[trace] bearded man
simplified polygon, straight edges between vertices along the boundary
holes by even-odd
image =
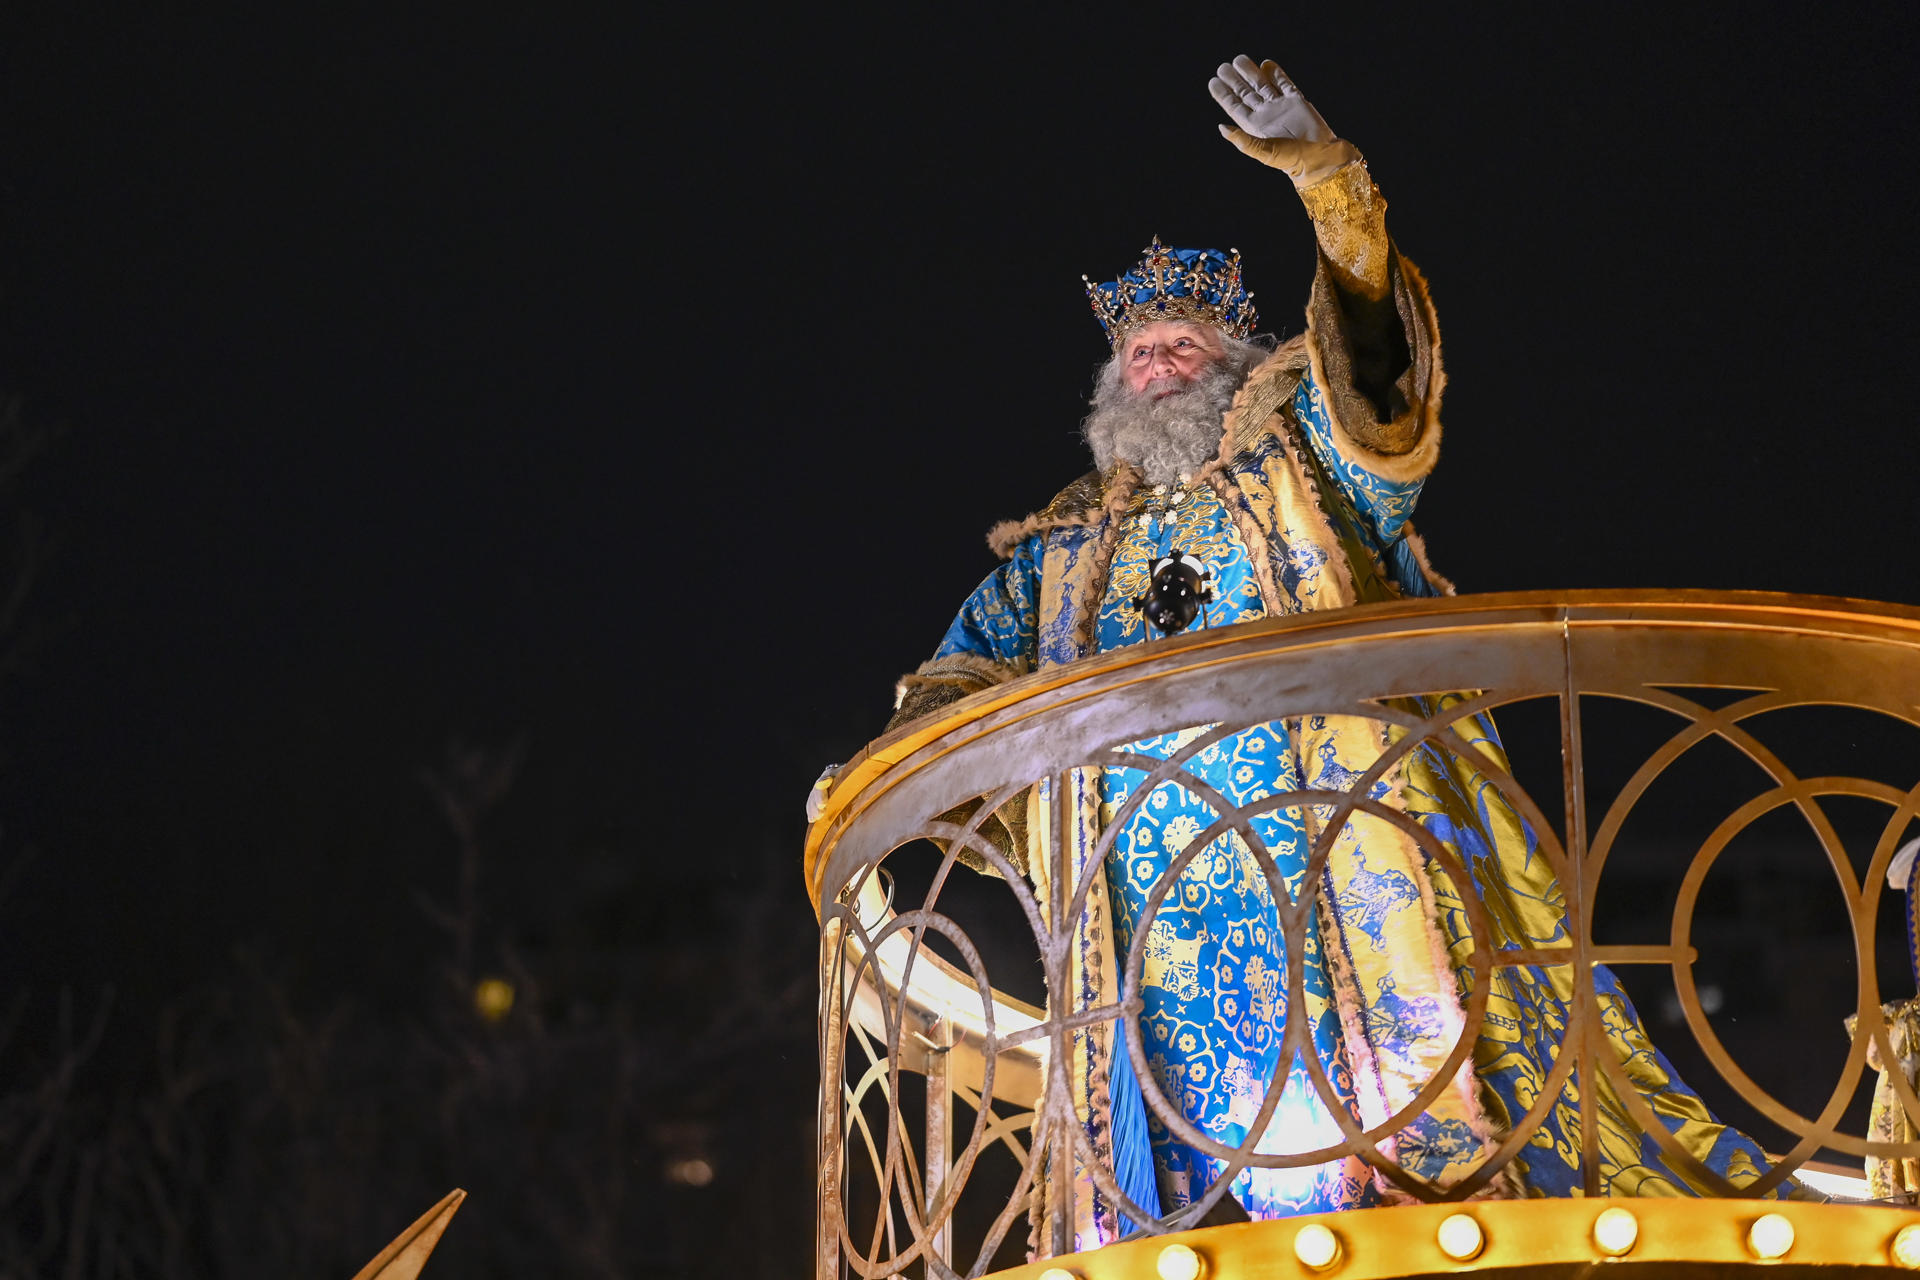
[[[1273,348],[1251,341],[1255,316],[1236,252],[1151,246],[1136,268],[1086,290],[1112,347],[1083,427],[1096,467],[1035,514],[988,535],[1003,564],[968,598],[929,662],[901,681],[895,726],[1028,671],[1153,639],[1139,602],[1170,557],[1206,576],[1208,626],[1453,590],[1429,565],[1408,517],[1439,452],[1442,371],[1437,323],[1425,281],[1386,235],[1384,202],[1356,148],[1339,138],[1276,65],[1241,57],[1220,66],[1209,90],[1232,122],[1220,130],[1241,152],[1289,175],[1313,223],[1320,253],[1303,334]],[[1302,955],[1287,955],[1270,886],[1239,833],[1222,836],[1191,859],[1148,927],[1139,1032],[1158,1088],[1193,1128],[1220,1144],[1268,1153],[1315,1151],[1341,1136],[1300,1060],[1277,1079],[1290,965],[1303,968],[1307,1039],[1347,1113],[1370,1129],[1408,1106],[1464,1034],[1463,994],[1475,941],[1453,877],[1398,825],[1356,812],[1336,834]],[[1081,864],[1095,881],[1074,938],[1075,1003],[1090,1008],[1119,996],[1114,955],[1127,955],[1153,889],[1218,813],[1189,788],[1165,781],[1142,797],[1143,769],[1106,767],[1056,797],[1037,785],[1027,811],[1011,805],[987,823],[1012,864],[1042,882],[1050,859],[1024,856],[1033,814],[1068,805],[1076,854],[1091,853],[1103,827],[1120,826],[1103,858]],[[1499,967],[1470,1060],[1385,1149],[1403,1167],[1443,1187],[1470,1175],[1539,1096],[1569,1019],[1568,967]],[[1564,900],[1525,823],[1471,761],[1423,747],[1375,785],[1372,797],[1408,814],[1456,853],[1489,911],[1492,947],[1566,946]],[[1595,970],[1607,1034],[1632,1084],[1698,1164],[1667,1161],[1604,1080],[1598,1081],[1602,1194],[1703,1194],[1718,1180],[1748,1186],[1767,1170],[1757,1146],[1715,1120],[1654,1049],[1611,973]],[[1105,1023],[1077,1029],[1070,1078],[1092,1151],[1144,1215],[1172,1215],[1207,1193],[1226,1163],[1148,1116],[1125,1042]],[[1391,741],[1380,721],[1312,715],[1217,734],[1182,767],[1236,807],[1299,789],[1345,791]],[[1309,1168],[1242,1168],[1208,1217],[1268,1217],[1370,1206],[1405,1194],[1359,1159],[1349,1158]],[[1568,1195],[1580,1191],[1577,1098],[1571,1086],[1488,1194]],[[1296,895],[1325,812],[1301,805],[1262,812],[1249,823]],[[1115,1239],[1137,1225],[1078,1168],[1072,1230],[1080,1250]],[[1123,749],[1163,760],[1210,732],[1204,727],[1159,735]],[[1456,726],[1504,768],[1492,724],[1482,715]],[[1271,1121],[1254,1130],[1269,1082],[1282,1093]],[[1444,713],[1447,697],[1407,699],[1429,717]]]

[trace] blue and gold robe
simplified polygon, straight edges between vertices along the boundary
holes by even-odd
[[[1152,559],[1176,551],[1196,556],[1213,574],[1212,625],[1451,589],[1428,569],[1408,519],[1425,477],[1375,455],[1340,428],[1308,330],[1250,377],[1226,420],[1223,456],[1185,486],[1147,490],[1128,467],[1078,482],[1039,515],[996,532],[1006,560],[966,602],[919,678],[1022,672],[1149,640],[1132,600],[1144,589]],[[1454,878],[1403,829],[1356,812],[1337,835],[1301,956],[1286,955],[1274,899],[1251,849],[1231,832],[1195,852],[1168,892],[1143,944],[1141,1039],[1160,1091],[1196,1131],[1227,1147],[1243,1144],[1277,1068],[1290,964],[1302,966],[1308,1039],[1343,1108],[1366,1129],[1395,1116],[1435,1075],[1462,1034],[1474,939]],[[1468,1177],[1539,1096],[1570,1019],[1571,973],[1565,966],[1497,967],[1471,1056],[1431,1104],[1382,1147],[1399,1165],[1442,1187]],[[1097,879],[1075,933],[1074,1003],[1081,1008],[1112,1001],[1149,894],[1218,814],[1193,791],[1168,781],[1141,798],[1142,768],[1079,770],[1067,794],[1069,858]],[[1483,900],[1496,948],[1566,946],[1564,899],[1526,824],[1472,762],[1426,745],[1374,785],[1373,797],[1414,817],[1459,857]],[[1191,757],[1184,769],[1237,806],[1299,788],[1344,792],[1399,734],[1380,721],[1326,714],[1261,724],[1225,735]],[[1738,1187],[1761,1177],[1767,1164],[1752,1141],[1718,1123],[1657,1052],[1610,972],[1594,973],[1605,1031],[1635,1088],[1704,1168]],[[1367,1205],[1406,1194],[1352,1157],[1302,1169],[1241,1169],[1230,1190],[1255,1219]],[[1604,1081],[1600,1084],[1599,1186],[1603,1194],[1702,1194],[1712,1186],[1666,1160]],[[1484,1194],[1579,1195],[1578,1093],[1570,1080],[1533,1138]],[[1114,1073],[1115,1033],[1109,1023],[1078,1034],[1069,1073],[1094,1152],[1111,1161],[1116,1108],[1142,1106],[1127,1064]],[[1298,1060],[1285,1073],[1279,1105],[1253,1149],[1294,1154],[1337,1144],[1341,1135]],[[1220,1174],[1224,1161],[1149,1118],[1161,1211],[1194,1201]],[[1296,805],[1254,819],[1255,831],[1297,901],[1323,808]],[[1092,1248],[1126,1233],[1129,1220],[1077,1169],[1075,1247]],[[1030,871],[1040,888],[1051,871],[1047,787],[1029,799]],[[1209,731],[1196,726],[1124,747],[1145,759],[1164,759]],[[1456,726],[1501,771],[1507,766],[1492,724],[1482,715]],[[1121,824],[1101,867],[1085,867],[1102,830]],[[1408,699],[1423,716],[1440,713],[1453,697]]]
[[[1277,906],[1256,856],[1236,832],[1192,848],[1219,815],[1196,792],[1169,781],[1140,796],[1144,768],[1076,769],[1054,796],[1044,782],[1030,790],[1023,820],[1005,823],[1045,905],[1058,857],[1092,885],[1072,929],[1071,1003],[1079,1010],[1112,1003],[1150,893],[1166,892],[1142,949],[1140,1037],[1154,1084],[1190,1132],[1151,1119],[1117,1127],[1149,1136],[1155,1171],[1143,1209],[1171,1213],[1202,1195],[1225,1165],[1191,1137],[1234,1148],[1248,1140],[1270,1080],[1281,1090],[1278,1108],[1251,1145],[1261,1153],[1305,1153],[1334,1145],[1340,1132],[1299,1061],[1282,1071],[1278,1050],[1291,966],[1300,969],[1307,1039],[1341,1109],[1369,1130],[1408,1110],[1463,1036],[1476,936],[1454,876],[1399,825],[1356,810],[1335,834],[1299,956],[1286,955]],[[1321,249],[1305,331],[1250,376],[1226,417],[1219,456],[1177,491],[1145,489],[1131,466],[1081,478],[1041,511],[989,534],[1004,561],[967,600],[930,661],[902,683],[903,717],[1024,672],[1149,640],[1133,607],[1154,558],[1177,550],[1199,558],[1213,574],[1212,625],[1452,591],[1429,567],[1408,517],[1439,452],[1442,373],[1438,325],[1424,280],[1385,237],[1383,200],[1360,162],[1301,192]],[[1571,1018],[1571,965],[1495,967],[1469,1058],[1382,1149],[1401,1167],[1443,1188],[1467,1179],[1539,1099]],[[1453,725],[1485,762],[1423,745],[1374,783],[1372,798],[1410,817],[1453,853],[1474,884],[1495,950],[1568,945],[1562,891],[1526,824],[1479,767],[1507,768],[1492,721],[1481,715]],[[1613,975],[1593,971],[1600,1022],[1626,1079],[1696,1164],[1667,1159],[1604,1078],[1598,1082],[1597,1182],[1602,1195],[1690,1195],[1750,1185],[1767,1171],[1758,1147],[1717,1122],[1651,1043]],[[1330,713],[1264,723],[1222,735],[1190,756],[1184,771],[1237,808],[1293,789],[1345,792],[1401,734],[1379,720]],[[1254,1218],[1363,1206],[1408,1194],[1357,1158],[1294,1169],[1241,1169],[1229,1189]],[[1075,1031],[1068,1079],[1096,1159],[1114,1165],[1116,1120],[1140,1116],[1141,1092],[1109,1021]],[[1578,1085],[1569,1078],[1512,1163],[1479,1194],[1581,1195]],[[1328,808],[1298,805],[1271,810],[1252,826],[1296,902]],[[1071,1230],[1079,1250],[1114,1240],[1133,1226],[1076,1161]],[[1204,726],[1162,734],[1126,748],[1144,764],[1188,748],[1211,730]],[[1463,694],[1404,699],[1405,709],[1440,720]],[[1035,1229],[1044,1230],[1065,1207],[1046,1203],[1051,1179],[1035,1176]],[[1047,849],[1057,803],[1068,850]],[[1101,832],[1118,823],[1109,853],[1095,864]]]

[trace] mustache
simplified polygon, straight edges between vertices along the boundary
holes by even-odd
[[[1172,401],[1188,402],[1207,399],[1209,388],[1199,379],[1173,378],[1149,384],[1133,395],[1139,399],[1154,403],[1164,403]]]

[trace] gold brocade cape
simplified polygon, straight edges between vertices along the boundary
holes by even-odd
[[[1303,378],[1320,381],[1325,365],[1311,327],[1250,376],[1225,420],[1221,456],[1194,479],[1216,491],[1250,557],[1269,616],[1450,591],[1409,531],[1414,573],[1375,550],[1327,468],[1379,461],[1335,423],[1332,459],[1309,446],[1293,406]],[[1362,873],[1405,875],[1419,888],[1419,907],[1389,921],[1390,960],[1327,946],[1337,1007],[1369,1130],[1399,1116],[1441,1069],[1462,1034],[1476,939],[1457,879],[1398,824],[1356,812],[1330,844],[1324,929]],[[1543,1091],[1577,999],[1571,965],[1496,967],[1471,1054],[1424,1112],[1464,1139],[1449,1151],[1433,1184],[1446,1188],[1474,1178],[1477,1196],[1581,1194],[1579,1096],[1570,1078],[1510,1163],[1496,1173],[1481,1168]],[[1520,816],[1488,775],[1506,776],[1507,761],[1490,721],[1482,714],[1453,725],[1474,754],[1418,749],[1387,772],[1388,806],[1412,815],[1458,858],[1484,905],[1491,949],[1566,946],[1565,908],[1559,885]],[[1664,1152],[1642,1132],[1609,1080],[1598,1083],[1600,1192],[1614,1195],[1699,1195],[1749,1185],[1767,1169],[1757,1146],[1724,1125],[1671,1073],[1610,973],[1597,969],[1591,1007],[1632,1086],[1677,1140],[1680,1153]],[[1140,476],[1124,463],[1105,476],[1084,476],[1036,515],[998,527],[989,539],[1003,556],[1025,546],[1038,568],[1036,663],[1051,666],[1092,652],[1094,622]],[[1072,774],[1061,798],[1066,862],[1074,868],[1071,964],[1072,1013],[1119,1000],[1113,924],[1102,858],[1099,770]],[[1305,787],[1331,786],[1313,777],[1312,760],[1325,759],[1347,776],[1365,772],[1405,731],[1378,719],[1333,715],[1292,723]],[[1095,1162],[1112,1164],[1108,1079],[1116,1026],[1110,1020],[1076,1030],[1066,1077]],[[1043,905],[1051,902],[1053,798],[1039,785],[1006,825]],[[1428,998],[1453,1012],[1440,1036],[1400,1041],[1369,1033],[1382,1002]],[[1071,1230],[1079,1248],[1095,1247],[1113,1237],[1114,1210],[1077,1154]],[[908,683],[955,681],[962,691],[1021,673],[972,659],[957,666],[928,663]],[[1396,699],[1393,707],[1444,723],[1468,694]],[[1048,1203],[1050,1178],[1035,1170],[1033,1221],[1042,1239],[1063,1207]],[[1435,395],[1422,411],[1434,415],[1424,465],[1437,453],[1438,331],[1425,349]],[[1306,547],[1326,570],[1304,578],[1295,570]],[[1407,268],[1417,308],[1430,321],[1423,281]],[[1375,1173],[1382,1199],[1409,1198],[1388,1176]],[[1379,1145],[1392,1159],[1394,1138]]]

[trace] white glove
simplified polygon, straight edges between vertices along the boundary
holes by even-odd
[[[1242,54],[1230,63],[1221,63],[1209,85],[1211,95],[1235,124],[1221,126],[1221,133],[1242,152],[1289,173],[1298,187],[1312,186],[1359,157],[1358,149],[1339,138],[1278,64],[1269,60],[1259,64]]]
[[[810,790],[806,802],[806,817],[809,824],[819,821],[825,802],[835,776],[843,766],[832,763],[825,768]]]

